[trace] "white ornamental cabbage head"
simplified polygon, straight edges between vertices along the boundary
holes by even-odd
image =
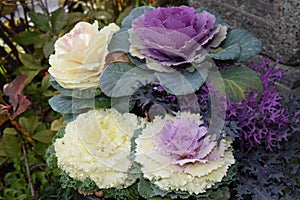
[[[66,172],[73,178],[81,180],[88,178],[94,181],[99,188],[121,188],[132,184],[132,180],[128,182],[128,174],[129,170],[132,165],[131,161],[129,157],[131,149],[131,140],[135,131],[141,127],[139,119],[136,115],[128,113],[122,114],[113,109],[109,110],[92,110],[86,113],[80,115],[66,126],[64,137],[55,141],[54,145],[59,168]]]
[[[98,87],[100,74],[105,66],[105,59],[108,53],[108,46],[114,33],[120,29],[116,24],[112,23],[98,31],[98,22],[96,20],[93,25],[85,22],[78,22],[73,29],[62,37],[57,40],[54,47],[55,49],[55,54],[50,55],[49,62],[51,66],[48,71],[62,87],[69,89],[94,89]]]

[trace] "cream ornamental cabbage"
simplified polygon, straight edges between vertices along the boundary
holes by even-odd
[[[72,177],[81,180],[88,178],[94,181],[99,188],[109,188],[114,187],[119,188],[129,186],[133,181],[128,179],[128,172],[132,164],[129,158],[131,145],[131,139],[135,131],[141,127],[141,119],[135,115],[129,113],[121,114],[112,108],[111,110],[92,110],[86,113],[80,115],[66,126],[64,138],[57,139],[54,145],[59,168],[66,172]]]
[[[105,65],[105,59],[108,53],[108,46],[114,33],[120,29],[116,24],[112,23],[98,31],[98,22],[96,21],[92,24],[81,22],[77,23],[73,29],[62,37],[57,40],[54,46],[55,50],[55,54],[52,54],[49,59],[49,62],[51,66],[48,71],[62,87],[69,89],[94,89],[98,87],[99,77]]]
[[[226,175],[228,169],[235,161],[230,146],[231,142],[230,139],[222,140],[219,145],[212,138],[212,136],[206,136],[207,130],[203,125],[199,115],[187,113],[177,113],[177,117],[167,116],[163,119],[157,118],[145,128],[136,140],[136,161],[142,165],[143,176],[159,187],[164,190],[177,190],[186,191],[192,194],[197,194],[205,192],[209,188],[217,182],[221,182],[222,178]]]

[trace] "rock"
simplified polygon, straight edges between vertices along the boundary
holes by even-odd
[[[188,4],[196,8],[201,7],[206,7],[215,11],[221,15],[224,20],[234,28],[240,27],[251,31],[254,35],[262,40],[263,44],[263,48],[262,53],[274,59],[279,59],[281,63],[292,65],[300,65],[300,0],[219,0],[211,0],[207,1],[201,0],[190,0]]]

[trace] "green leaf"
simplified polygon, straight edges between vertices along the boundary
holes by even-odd
[[[42,47],[46,45],[44,44],[47,44],[51,39],[51,37],[47,34],[41,34],[37,36],[34,40],[34,47],[37,48],[44,48]]]
[[[36,39],[41,33],[39,32],[26,30],[26,31],[21,32],[13,37],[13,41],[19,43],[17,44],[29,45],[34,44],[34,42]]]
[[[33,115],[28,118],[24,117],[21,117],[19,120],[19,124],[22,126],[32,135],[38,127],[40,123],[39,120],[40,119],[36,116]]]
[[[240,47],[240,45],[236,44],[234,44],[230,46],[217,52],[211,52],[209,55],[213,58],[219,60],[233,60],[237,58],[239,58],[241,52]]]
[[[131,24],[133,20],[145,13],[150,11],[154,9],[153,7],[147,6],[142,6],[140,7],[134,8],[129,14],[128,16],[124,18],[121,24],[122,28],[131,28]]]
[[[201,67],[203,68],[201,68],[196,69],[195,67],[193,72],[191,72],[186,69],[179,71],[171,72],[165,73],[167,72],[155,72],[154,75],[156,76],[160,83],[167,92],[173,94],[178,95],[182,95],[191,94],[198,90],[205,81],[207,77],[208,73],[208,68]]]
[[[28,14],[30,18],[31,22],[33,22],[36,28],[40,29],[41,31],[46,32],[50,30],[49,23],[49,18],[45,15],[41,13],[32,12],[28,12]]]
[[[48,89],[51,85],[50,82],[50,77],[52,76],[48,75],[46,76],[44,76],[42,80],[41,86],[41,90],[43,90],[43,91]]]
[[[4,129],[2,137],[0,143],[0,156],[9,157],[13,157],[11,158],[18,157],[20,154],[21,156],[21,152],[20,143],[18,137],[15,135],[16,133],[17,132],[10,129],[8,130]],[[12,135],[12,130],[15,133],[13,134]]]
[[[73,13],[68,13],[68,19],[67,26],[72,26],[76,23],[83,19],[83,18],[87,15],[80,12],[71,12]]]
[[[25,84],[27,85],[32,82],[32,81],[34,78],[35,77],[38,75],[41,70],[30,70],[25,67],[27,66],[24,66],[19,68],[19,72],[22,74],[27,75],[27,80],[26,78]]]
[[[100,87],[103,92],[108,96],[112,97],[116,97],[129,96],[133,94],[135,90],[141,86],[156,80],[154,75],[152,71],[147,71],[130,64],[121,62],[111,64],[104,69],[101,74],[100,79]]]
[[[46,129],[39,131],[31,137],[34,137],[32,138],[40,142],[47,144],[51,143],[52,139],[55,134],[55,133],[50,130]]]
[[[96,11],[98,12],[93,11],[89,13],[88,14],[88,18],[102,20],[108,20],[108,21],[112,20],[113,17],[112,14],[106,11]]]
[[[32,70],[37,70],[42,68],[42,66],[40,64],[39,60],[36,59],[36,58],[29,54],[21,53],[20,52],[19,57],[20,59],[23,64],[25,65],[27,69]]]
[[[225,85],[225,89],[227,94],[232,101],[237,101],[245,98],[245,92],[252,87],[260,89],[264,88],[263,87],[261,80],[258,74],[254,71],[249,68],[244,66],[239,66],[241,67],[236,67],[230,68],[220,71],[223,81]],[[222,91],[222,86],[223,88],[222,82],[216,79],[211,79],[211,81],[219,91]]]
[[[25,82],[25,84],[29,84],[33,79],[35,76],[39,74],[39,72],[45,69],[46,68],[40,65],[40,61],[38,60],[33,56],[29,54],[25,54],[21,53],[20,52],[19,57],[21,61],[21,62],[25,65],[19,68],[20,73],[28,76]]]
[[[110,98],[106,97],[97,97],[96,100],[95,104],[95,108],[107,108],[111,107],[111,102]]]
[[[151,183],[147,180],[142,178],[142,180],[141,178],[138,184],[138,190],[141,196],[147,199],[151,198],[155,196],[156,196],[156,195],[152,189],[151,187]]]
[[[3,130],[3,134],[12,135],[13,136],[17,135],[17,132],[15,128],[7,128]]]
[[[63,28],[67,25],[68,21],[68,16],[66,12],[65,14],[64,8],[59,8],[53,12],[50,18],[51,25],[53,33],[60,34]]]
[[[55,37],[51,38],[51,40],[46,43],[43,47],[43,53],[46,59],[47,58],[54,52],[54,45],[57,39],[56,35]]]
[[[5,122],[9,120],[9,116],[8,118],[7,114],[1,114],[0,112],[0,126],[5,123]]]
[[[132,11],[133,7],[131,6],[127,6],[129,7],[126,7],[124,11],[121,12],[123,13],[120,13],[116,21],[116,23],[120,25],[123,19],[127,16],[128,16],[131,11]]]
[[[235,59],[236,61],[240,62],[248,60],[248,59],[257,54],[261,51],[262,46],[262,42],[253,35],[253,34],[246,30],[242,29],[234,29],[228,33],[223,45],[222,46],[223,49],[229,48],[234,45],[238,45],[240,46],[240,50],[241,52],[239,57]]]

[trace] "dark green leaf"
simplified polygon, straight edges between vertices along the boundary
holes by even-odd
[[[106,11],[96,11],[98,12],[93,11],[89,13],[88,14],[88,18],[96,19],[101,20],[112,20],[112,16],[111,13],[110,13]]]
[[[140,7],[134,8],[129,14],[128,16],[124,18],[121,24],[122,28],[131,28],[131,24],[133,20],[145,13],[150,11],[154,9],[153,7],[147,6],[142,6]]]
[[[20,143],[18,138],[16,135],[12,134],[10,129],[9,131],[5,129],[0,142],[0,156],[9,157],[16,157],[20,155],[21,153]],[[15,132],[16,134],[16,131]]]
[[[38,60],[33,56],[29,54],[25,54],[21,53],[20,52],[19,57],[21,61],[21,62],[25,65],[19,68],[20,73],[28,76],[25,82],[27,84],[29,84],[33,79],[39,72],[45,69],[46,68],[40,65],[40,61]]]
[[[49,18],[45,15],[41,13],[31,12],[28,13],[28,14],[30,18],[30,20],[34,23],[35,27],[41,30],[41,31],[46,32],[50,30],[49,23]]]
[[[31,80],[35,79],[33,78],[37,76],[42,69],[38,69],[34,70],[27,69],[27,67],[25,66],[23,66],[18,69],[21,74],[27,75],[27,80],[26,78],[25,84],[27,85],[33,81]]]
[[[262,42],[258,39],[251,33],[246,30],[242,29],[234,29],[228,33],[224,43],[222,46],[223,49],[229,48],[231,46],[239,44],[241,52],[239,57],[235,59],[237,60],[236,61],[240,62],[248,60],[250,58],[255,55],[259,53],[262,47]]]
[[[263,87],[261,80],[258,74],[254,71],[247,67],[243,66],[239,67],[236,67],[230,68],[223,70],[220,72],[223,79],[223,81],[225,85],[225,89],[227,94],[232,101],[237,101],[240,99],[244,99],[246,90],[251,88],[252,87],[260,89],[264,88]],[[222,91],[223,86],[221,81],[216,79],[211,79],[211,81],[219,91]]]
[[[43,48],[43,46],[51,40],[51,37],[47,34],[43,33],[45,34],[41,34],[36,37],[34,41],[34,47],[37,48]]]
[[[97,97],[96,100],[95,104],[95,108],[107,108],[111,107],[111,102],[110,98],[104,97]]]
[[[17,42],[18,44],[29,45],[34,44],[34,42],[39,35],[41,34],[40,32],[32,31],[26,30],[28,31],[21,32],[13,37],[13,41]]]
[[[51,143],[52,139],[55,134],[50,130],[46,129],[39,131],[31,137],[34,137],[32,138],[40,142],[47,144]]]
[[[83,19],[86,15],[80,12],[71,12],[73,13],[68,13],[68,17],[69,15],[68,19],[67,26],[72,26],[76,23]]]
[[[120,13],[116,21],[116,23],[120,25],[122,21],[125,17],[129,15],[129,14],[133,8],[132,6],[127,6],[129,7],[126,7],[124,11],[121,12],[123,13]]]
[[[141,196],[147,199],[151,198],[152,197],[156,196],[156,195],[153,191],[151,187],[151,183],[148,180],[144,179],[140,179],[139,183],[138,184],[138,190]]]
[[[36,58],[29,54],[21,53],[20,52],[19,57],[20,59],[23,64],[25,65],[27,69],[32,70],[37,70],[42,68],[42,66],[40,64],[39,60],[36,59]]]
[[[48,76],[44,76],[42,80],[41,86],[41,90],[44,90],[42,91],[46,90],[51,86],[50,81],[50,75],[46,75]]]
[[[21,117],[19,120],[20,125],[24,127],[30,134],[33,134],[38,127],[40,123],[39,120],[40,119],[36,116],[33,115],[28,118],[24,117]]]
[[[59,8],[53,12],[51,17],[50,18],[52,29],[53,32],[57,34],[61,33],[62,29],[67,25],[68,21],[68,16],[66,12],[65,14],[64,8]]]
[[[46,59],[47,58],[54,52],[54,45],[57,39],[56,35],[55,37],[51,38],[43,47],[43,53]]]
[[[202,68],[196,69],[195,68],[193,72],[189,72],[188,70],[184,70],[165,73],[167,72],[155,72],[154,75],[156,76],[160,83],[166,91],[172,94],[178,95],[182,95],[191,94],[198,90],[205,81],[208,74],[208,68]]]
[[[100,79],[100,87],[103,92],[108,96],[112,97],[116,97],[129,96],[133,94],[135,90],[141,86],[156,80],[154,76],[152,71],[147,71],[137,67],[128,63],[118,62],[120,63],[114,63],[107,66],[101,74]]]

